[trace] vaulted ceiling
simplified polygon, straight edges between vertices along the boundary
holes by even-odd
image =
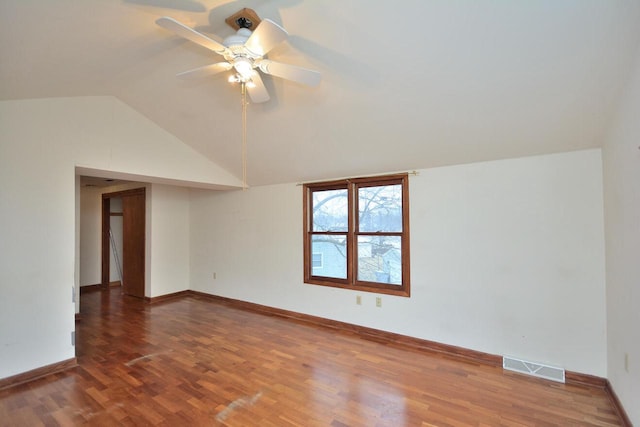
[[[202,0],[3,0],[0,4],[0,99],[111,95],[117,97],[190,146],[237,176],[241,176],[241,91],[222,75],[184,82],[174,74],[221,60],[219,56],[154,24],[157,18],[168,15],[202,32],[224,37],[235,32],[223,20],[246,6],[286,28],[291,37],[268,54],[271,59],[321,71],[323,80],[315,89],[273,77],[264,78],[272,100],[248,106],[248,184],[259,185],[388,172],[598,147],[613,117],[640,43],[640,0],[445,1],[439,0],[370,1],[254,0],[222,1]]]

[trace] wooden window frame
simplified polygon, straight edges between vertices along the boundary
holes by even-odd
[[[393,175],[355,178],[324,182],[303,184],[303,222],[304,230],[303,235],[304,283],[376,293],[410,297],[410,291],[409,199],[408,174],[395,174]],[[363,235],[399,236],[401,240],[401,272],[402,276],[401,285],[364,281],[357,280],[358,237]],[[402,191],[402,232],[359,232],[358,193],[359,188],[385,185],[401,185]],[[346,232],[314,232],[312,228],[313,222],[313,191],[341,190],[347,189],[348,199],[348,228]],[[312,263],[312,241],[313,235],[345,235],[346,241],[346,279],[313,275]]]

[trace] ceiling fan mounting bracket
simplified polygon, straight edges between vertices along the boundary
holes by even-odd
[[[253,31],[260,24],[261,20],[255,11],[249,8],[244,8],[225,19],[225,22],[235,30],[242,28],[246,28]]]

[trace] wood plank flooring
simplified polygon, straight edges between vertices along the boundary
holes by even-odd
[[[460,426],[615,426],[621,423],[604,389],[561,384],[504,372],[499,368],[454,360],[448,357],[363,339],[349,333],[243,310],[193,296],[151,304],[123,295],[117,290],[92,292],[81,295],[82,319],[77,325],[76,340],[79,367],[0,392],[0,426],[118,426],[156,425],[161,426]]]

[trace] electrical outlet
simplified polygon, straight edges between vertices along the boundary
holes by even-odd
[[[376,307],[380,307],[382,306],[382,302],[381,297],[376,297]]]
[[[362,299],[360,295],[357,295],[356,298],[356,303],[357,305],[361,305],[362,303]]]
[[[216,280],[217,279],[217,275],[216,272],[213,272],[213,279]]]

